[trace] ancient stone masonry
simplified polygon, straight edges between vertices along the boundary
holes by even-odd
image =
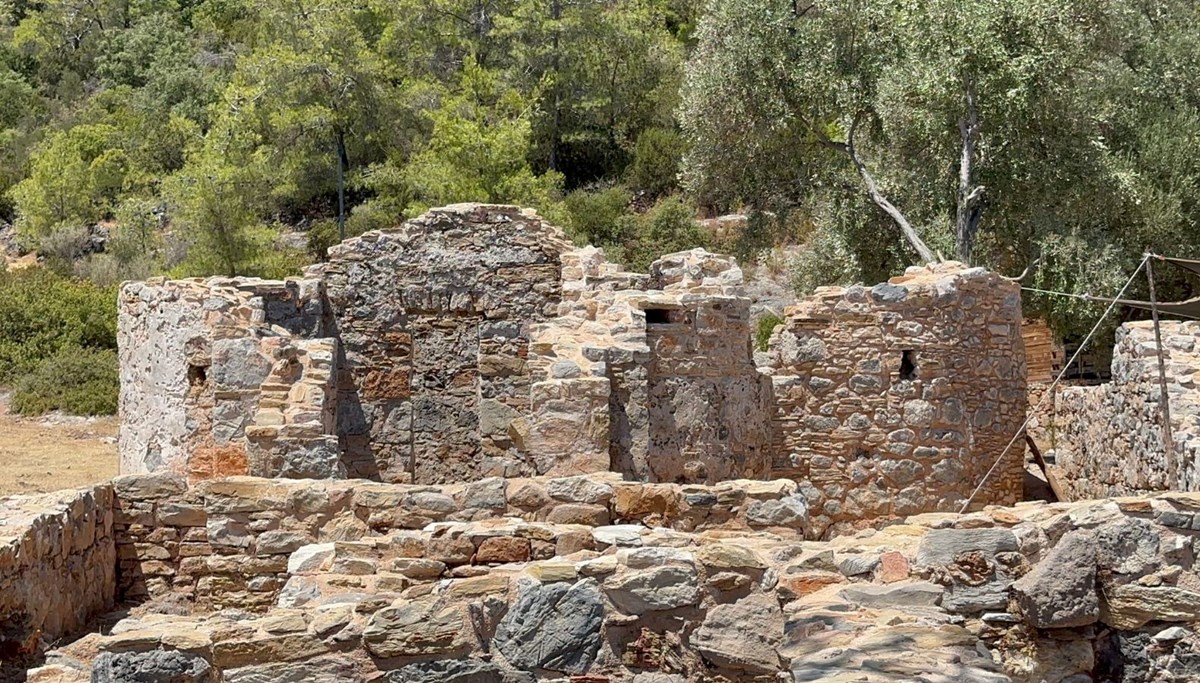
[[[212,278],[180,281],[155,280],[126,284],[120,294],[118,339],[122,381],[120,446],[121,472],[140,472],[170,469],[197,479],[234,474],[322,477],[340,476],[341,470],[333,422],[331,395],[335,340],[323,336],[321,282],[312,279],[274,282],[251,279]]]
[[[961,504],[1023,421],[1025,400],[1017,286],[985,271],[949,264],[920,268],[873,288],[824,289],[794,308],[765,356],[752,353],[751,305],[735,260],[697,249],[663,256],[645,274],[624,272],[595,248],[573,249],[559,230],[526,209],[470,204],[438,208],[393,230],[368,233],[331,248],[328,262],[310,267],[303,278],[278,282],[228,278],[130,283],[122,289],[120,315],[122,374],[122,472],[173,471],[195,481],[235,474],[297,478],[349,478],[426,485],[504,478],[616,472],[630,481],[712,485],[727,480],[784,477],[796,480],[813,519],[805,532],[813,537]],[[977,503],[1012,502],[1020,489],[1020,448],[1015,448],[989,479]]]
[[[1112,363],[1112,381],[1101,385],[1063,388],[1058,392],[1052,426],[1058,479],[1073,499],[1167,490],[1200,491],[1200,393],[1197,389],[1196,374],[1200,369],[1200,322],[1161,322],[1174,451],[1169,457],[1163,446],[1157,347],[1151,322],[1127,323],[1118,328]]]
[[[776,328],[763,363],[772,374],[776,410],[773,473],[800,481],[810,498],[814,527],[821,528],[867,519],[897,518],[921,512],[956,510],[994,464],[1025,418],[1026,394],[1019,286],[985,270],[950,263],[911,269],[903,276],[873,287],[821,288],[810,298],[789,309],[784,323]],[[1005,455],[974,503],[1014,503],[1020,497],[1024,447],[1019,443]]]
[[[183,683],[262,683],[274,681],[437,683],[527,683],[539,680],[581,683],[867,682],[984,683],[1190,683],[1200,678],[1200,580],[1194,554],[1200,527],[1200,493],[1077,503],[1027,504],[965,514],[928,513],[902,523],[824,542],[804,541],[792,510],[797,485],[789,481],[729,482],[713,486],[636,483],[611,475],[486,481],[438,487],[358,481],[294,481],[236,477],[190,485],[178,474],[124,475],[108,486],[59,499],[19,500],[26,516],[6,529],[45,551],[1,575],[9,585],[32,586],[54,558],[89,544],[75,535],[64,545],[42,520],[53,517],[74,534],[86,520],[114,520],[91,544],[111,561],[113,540],[118,550],[120,592],[144,601],[97,630],[48,652],[45,664],[18,679],[36,683],[171,681]],[[5,635],[32,636],[28,624],[5,621]],[[73,576],[62,585],[74,595],[85,595]]]
[[[88,624],[93,616],[112,608],[116,597],[116,546],[114,537],[113,489],[107,483],[94,488],[37,495],[0,498],[0,678],[3,678],[3,664],[39,654],[47,644],[77,632]]]
[[[529,412],[530,372],[526,366],[530,326],[555,315],[561,298],[561,256],[572,248],[559,231],[532,214],[512,208],[464,205],[436,210],[404,224],[398,231],[368,233],[330,249],[330,262],[309,269],[309,274],[326,281],[334,334],[341,340],[343,355],[338,378],[338,427],[349,475],[390,481],[445,482],[534,473],[510,435],[511,418]]]
[[[331,248],[329,262],[309,268],[305,279],[278,282],[220,279],[128,284],[122,292],[122,472],[176,470],[195,480],[230,474],[294,477],[350,477],[402,482],[433,483],[545,474],[620,471],[640,480],[705,482],[769,476],[769,384],[756,372],[750,352],[749,301],[740,294],[741,272],[732,260],[699,250],[663,257],[645,274],[622,273],[595,249],[575,251],[558,229],[515,207],[461,205],[435,210],[392,231],[369,233]]]
[[[377,581],[405,582],[414,576],[424,579],[460,575],[479,553],[490,562],[549,559],[594,546],[593,533],[640,533],[641,524],[687,532],[715,529],[746,532],[773,531],[802,536],[806,520],[795,482],[737,480],[710,486],[623,482],[616,474],[534,479],[486,479],[478,482],[437,487],[342,480],[321,482],[240,477],[202,482],[192,487],[176,474],[118,476],[114,483],[119,499],[116,514],[119,595],[127,601],[181,594],[205,609],[265,609],[288,596],[315,589],[307,579],[290,579],[289,556],[300,547],[318,544],[322,550],[379,555],[355,570],[372,589]],[[470,543],[453,538],[471,523]]]
[[[736,478],[765,478],[770,475],[769,447],[770,384],[754,367],[750,347],[750,302],[741,293],[742,273],[732,260],[697,250],[666,256],[651,265],[649,276],[621,272],[604,260],[602,252],[589,248],[564,256],[564,301],[560,316],[536,328],[531,364],[539,381],[534,384],[529,443],[532,451],[560,459],[539,467],[540,472],[571,473],[613,469],[631,480],[706,483]]]

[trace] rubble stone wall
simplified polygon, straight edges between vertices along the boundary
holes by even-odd
[[[173,471],[195,481],[236,474],[290,478],[348,478],[428,485],[488,479],[618,472],[629,480],[688,484],[787,476],[801,484],[820,533],[956,506],[970,492],[1022,421],[1025,409],[1018,288],[994,274],[953,264],[917,269],[876,287],[827,288],[794,308],[765,357],[752,353],[751,305],[736,261],[698,249],[663,256],[645,274],[625,273],[595,248],[573,249],[558,228],[518,207],[465,204],[435,209],[392,230],[368,233],[331,248],[328,262],[311,266],[301,280],[219,279],[130,283],[122,290],[119,339],[122,365],[122,472]],[[977,504],[1014,501],[1020,490],[1020,450],[1015,447],[984,487]]]
[[[928,268],[912,268],[903,276],[873,287],[819,288],[812,297],[788,309],[784,322],[775,329],[763,364],[772,373],[776,409],[773,475],[803,481],[814,503],[813,526],[837,528],[860,521],[896,518],[921,512],[957,510],[999,457],[1024,420],[1027,402],[1019,286],[985,270],[948,263]],[[1021,494],[1024,447],[1019,443],[1009,450],[975,499],[974,506],[1014,503]]]
[[[1200,394],[1197,390],[1196,374],[1200,367],[1200,322],[1162,321],[1161,328],[1174,451],[1168,458],[1163,445],[1157,346],[1151,322],[1124,323],[1117,331],[1112,364],[1112,381],[1096,386],[1062,388],[1058,393],[1053,419],[1054,423],[1056,468],[1060,482],[1074,500],[1168,490],[1200,491]]]
[[[116,561],[113,527],[113,489],[107,484],[91,488],[47,494],[0,498],[0,665],[38,652],[41,645],[78,632],[95,616],[112,608],[116,595],[115,571]]]
[[[750,301],[741,292],[742,274],[733,259],[695,250],[666,256],[652,263],[649,276],[621,272],[594,248],[568,254],[564,263],[564,300],[559,317],[539,327],[531,365],[537,370],[539,380],[534,386],[534,409],[530,419],[531,451],[559,455],[560,460],[537,471],[566,474],[610,469],[638,482],[714,483],[737,478],[767,478],[769,472],[770,384],[756,369],[750,346]]]
[[[484,557],[499,562],[547,559],[594,546],[593,529],[612,525],[619,532],[641,524],[685,531],[769,531],[802,537],[806,528],[805,505],[794,482],[735,480],[713,486],[634,483],[611,474],[559,478],[493,479],[438,487],[342,480],[314,481],[237,477],[205,481],[190,487],[181,476],[162,473],[120,476],[113,482],[117,493],[116,527],[120,596],[131,601],[177,593],[206,608],[266,609],[287,591],[301,591],[304,582],[286,587],[296,567],[289,567],[289,555],[304,545],[324,544],[322,552],[378,556],[347,571],[370,583],[457,576]],[[468,539],[456,539],[459,527],[477,522]]]
[[[687,530],[659,525],[668,515],[622,524],[575,524],[563,519],[531,522],[511,513],[523,495],[509,489],[505,514],[493,484],[451,489],[359,482],[305,482],[243,478],[209,481],[183,492],[183,479],[162,474],[119,479],[115,489],[126,514],[153,514],[169,528],[208,529],[214,553],[181,564],[170,591],[133,608],[106,633],[92,633],[49,654],[46,666],[28,672],[31,683],[156,680],[239,683],[286,680],[406,683],[572,681],[576,683],[690,683],[917,680],[938,683],[1179,682],[1200,679],[1200,581],[1194,553],[1200,522],[1200,494],[1170,493],[1152,497],[994,508],[967,514],[923,513],[886,528],[823,542],[805,541],[787,528],[740,528],[724,524]],[[576,478],[528,482],[549,497],[597,501],[611,495],[609,509],[658,509],[672,491],[731,503],[740,489],[743,507],[782,502],[760,482],[712,489]],[[372,520],[378,515],[426,517],[455,506],[463,521],[432,522],[420,531],[395,530]],[[187,509],[169,506],[179,499],[201,503],[209,519],[203,528]],[[132,544],[137,553],[172,547],[162,532],[157,540]],[[207,567],[200,582],[181,580],[184,565]],[[238,565],[264,572],[242,589]],[[226,550],[238,535],[250,538],[235,554]],[[467,520],[468,497],[484,518]]]
[[[369,233],[331,248],[328,263],[311,267],[309,274],[325,279],[335,334],[343,342],[338,383],[338,430],[351,476],[397,482],[438,483],[535,473],[509,434],[512,419],[529,411],[530,373],[526,365],[530,326],[555,315],[561,298],[561,256],[573,248],[560,232],[530,212],[511,207],[460,205],[434,210],[403,224],[398,230]]]
[[[119,448],[122,472],[175,471],[195,479],[251,473],[263,476],[338,476],[338,454],[327,439],[332,426],[323,415],[334,341],[323,336],[321,284],[315,280],[268,281],[222,278],[170,281],[159,279],[125,284],[120,293],[118,339],[121,375]],[[284,444],[306,454],[286,466],[269,454]],[[277,427],[274,433],[262,430],[248,443],[247,432],[258,420],[260,427]],[[297,406],[289,406],[279,394],[291,392],[296,383]]]

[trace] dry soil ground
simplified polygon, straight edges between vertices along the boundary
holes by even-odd
[[[116,475],[118,462],[116,446],[117,422],[116,417],[84,418],[53,415],[35,418],[22,417],[8,413],[6,397],[0,394],[0,495],[35,493],[82,486],[106,480]]]

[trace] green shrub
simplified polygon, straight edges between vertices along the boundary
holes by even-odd
[[[783,323],[783,319],[772,313],[767,313],[758,319],[756,324],[755,341],[755,346],[756,350],[766,352],[768,348],[770,338],[775,328],[779,325]]]
[[[630,266],[641,271],[646,270],[651,262],[663,255],[698,247],[709,247],[709,238],[695,218],[695,208],[681,196],[673,195],[661,199],[646,213],[632,218],[636,226],[636,244],[630,251]]]
[[[22,374],[34,372],[44,360],[65,351],[116,349],[116,288],[100,288],[89,282],[76,282],[41,267],[11,272],[0,272],[0,384],[10,384]]]
[[[566,209],[569,219],[571,236],[577,243],[605,247],[624,244],[631,236],[627,230],[627,223],[621,219],[628,213],[631,195],[625,188],[617,186],[600,190],[577,190],[568,194],[565,200]]]
[[[664,195],[678,188],[679,163],[685,151],[685,145],[681,136],[675,130],[662,128],[649,128],[641,133],[636,142],[633,161],[627,171],[627,181],[632,188],[645,191],[655,196]]]
[[[58,410],[77,415],[93,415],[112,414],[116,412],[119,385],[117,353],[111,349],[64,348],[53,356],[43,359],[33,371],[20,377],[15,384],[11,405],[13,410],[19,414],[32,415]]]

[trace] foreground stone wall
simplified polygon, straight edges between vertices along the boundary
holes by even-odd
[[[302,546],[325,543],[328,552],[377,554],[375,561],[358,563],[348,573],[366,577],[369,584],[469,575],[476,561],[504,562],[551,558],[594,546],[593,529],[610,525],[644,524],[678,530],[776,531],[802,537],[806,527],[805,503],[793,481],[730,481],[714,486],[627,483],[615,475],[525,479],[488,479],[473,483],[438,487],[343,481],[274,480],[242,477],[207,481],[190,487],[181,476],[164,474],[119,476],[113,483],[119,498],[116,514],[120,595],[136,600],[176,593],[208,608],[263,609],[275,603],[281,592],[302,593],[310,588],[289,582],[289,555]],[[610,527],[629,534],[628,527]]]
[[[1157,352],[1152,322],[1125,323],[1117,331],[1112,364],[1112,381],[1098,386],[1062,388],[1058,393],[1053,419],[1057,477],[1073,499],[1078,499],[1167,490],[1200,491],[1200,396],[1194,378],[1200,363],[1200,323],[1163,321],[1161,325],[1174,450],[1168,457],[1163,445]]]
[[[576,683],[861,682],[992,683],[1189,682],[1200,678],[1200,577],[1194,560],[1200,530],[1200,493],[1069,504],[1032,504],[966,514],[923,514],[878,531],[814,544],[786,528],[741,529],[726,523],[687,530],[661,525],[672,517],[660,512],[631,514],[641,522],[593,525],[551,521],[532,522],[501,512],[501,498],[476,484],[458,496],[406,485],[284,482],[244,478],[208,482],[184,492],[179,477],[123,477],[115,486],[124,514],[160,520],[159,539],[132,548],[169,547],[163,528],[207,529],[214,551],[242,516],[248,521],[242,555],[211,554],[213,584],[229,583],[227,567],[274,560],[282,587],[272,600],[255,600],[251,591],[232,586],[205,598],[190,582],[177,580],[102,634],[94,632],[49,654],[48,665],[28,673],[30,682],[169,680],[185,683],[245,683],[281,680],[420,683],[566,681]],[[637,505],[657,511],[672,490],[697,503],[712,495],[734,510],[784,500],[750,487],[695,488],[575,478],[524,483],[570,500],[609,500],[609,512]],[[407,533],[379,525],[378,515],[428,517],[439,507],[466,518],[487,507],[486,519],[435,522]],[[289,538],[268,527],[296,524]],[[506,492],[507,507],[526,495]]]
[[[784,323],[776,328],[763,363],[772,375],[776,408],[773,474],[807,482],[819,504],[813,511],[813,525],[836,530],[861,520],[901,517],[921,512],[958,510],[1024,422],[1027,400],[1018,285],[987,271],[948,263],[926,268],[910,268],[906,275],[872,287],[820,288],[813,296],[788,310]],[[1004,456],[975,501],[976,508],[988,503],[1011,504],[1020,498],[1024,447],[1019,443]]]
[[[4,665],[38,653],[48,644],[80,631],[97,615],[112,608],[116,595],[115,570],[116,557],[113,530],[113,489],[107,484],[87,489],[46,494],[0,498],[0,678],[4,673]]]

